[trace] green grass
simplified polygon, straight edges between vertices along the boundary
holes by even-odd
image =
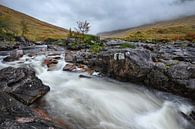
[[[134,48],[132,49],[136,48],[136,46],[132,44],[126,43],[123,44],[122,45],[121,43],[120,48]]]
[[[99,43],[95,43],[91,45],[90,46],[90,51],[94,53],[98,53],[103,49],[103,45],[102,45]]]

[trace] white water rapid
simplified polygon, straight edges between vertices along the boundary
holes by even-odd
[[[43,83],[50,86],[51,90],[44,98],[45,102],[48,107],[50,114],[55,115],[64,119],[71,121],[75,124],[78,124],[78,128],[85,129],[186,129],[190,127],[188,121],[183,118],[180,114],[181,111],[186,114],[191,111],[192,107],[187,101],[179,97],[174,96],[156,91],[155,93],[150,91],[145,88],[129,83],[124,83],[108,79],[95,77],[91,79],[80,78],[77,76],[81,73],[75,73],[65,72],[62,70],[65,64],[63,56],[61,55],[62,59],[61,59],[56,67],[53,71],[48,71],[46,66],[42,66],[42,62],[46,57],[46,55],[40,55],[33,58],[33,57],[24,56],[18,61],[7,63],[3,63],[2,60],[3,57],[0,57],[0,69],[10,66],[17,67],[25,65],[29,65],[35,69],[38,77],[43,81]]]

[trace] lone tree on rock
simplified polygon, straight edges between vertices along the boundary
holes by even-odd
[[[84,21],[77,21],[76,24],[77,22],[77,27],[75,29],[76,31],[75,36],[77,40],[77,42],[79,42],[84,43],[85,35],[85,34],[89,32],[90,28],[91,27],[89,22],[86,20]]]
[[[83,35],[89,32],[90,28],[91,27],[89,22],[86,20],[84,21],[79,21],[75,22],[77,23],[77,28],[75,28],[76,31],[83,34]]]

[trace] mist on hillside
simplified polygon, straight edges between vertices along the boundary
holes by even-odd
[[[90,33],[96,33],[113,30],[126,28],[133,27],[145,24],[153,23],[159,21],[168,20],[191,15],[195,15],[195,0],[135,0],[125,0],[121,1],[115,0],[109,1],[111,0],[85,0],[84,2],[80,0],[65,0],[67,1],[59,0],[41,0],[43,1],[37,0],[30,1],[22,0],[1,0],[0,3],[4,5],[25,13],[32,16],[44,21],[48,22],[52,24],[67,28],[75,27],[76,23],[75,22],[79,20],[87,20],[91,22],[92,27]]]

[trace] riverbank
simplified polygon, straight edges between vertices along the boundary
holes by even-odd
[[[114,41],[115,40],[105,42],[105,49],[97,53],[92,53],[87,50],[71,51],[67,51],[64,59],[72,63],[78,63],[85,64],[94,69],[102,73],[106,76],[122,81],[126,81],[146,85],[147,87],[154,88],[159,90],[168,92],[185,97],[190,98],[193,102],[195,99],[195,75],[194,77],[195,69],[195,44],[188,42],[160,44],[136,43],[127,42],[118,40]],[[120,47],[126,45],[126,48],[122,48]]]
[[[20,67],[29,66],[36,73],[36,77],[42,81],[41,85],[47,85],[51,88],[50,92],[36,103],[35,110],[27,106],[26,109],[15,113],[26,112],[25,110],[30,110],[29,112],[35,114],[31,117],[22,117],[13,113],[12,117],[7,118],[9,115],[5,117],[7,121],[11,120],[23,127],[39,125],[39,120],[44,120],[44,126],[40,125],[41,129],[46,127],[76,129],[80,129],[90,128],[101,129],[105,128],[112,129],[128,129],[129,127],[134,128],[150,129],[157,125],[158,128],[175,129],[180,128],[193,129],[194,125],[194,111],[193,98],[187,96],[184,96],[192,99],[190,100],[153,90],[147,90],[150,89],[159,89],[154,87],[142,87],[145,82],[140,80],[153,68],[157,67],[157,64],[163,64],[154,70],[159,70],[164,68],[163,65],[167,65],[165,70],[167,70],[174,66],[174,67],[181,63],[187,64],[193,68],[194,64],[193,52],[194,48],[193,44],[165,44],[161,45],[138,43],[127,43],[123,41],[110,41],[105,43],[105,49],[99,53],[91,53],[89,50],[85,49],[77,51],[71,51],[65,50],[65,56],[64,51],[56,52],[53,48],[51,52],[47,51],[35,54],[31,54],[23,55],[17,59],[6,62],[5,57],[1,61],[0,65],[11,79],[10,80],[17,76],[16,81],[11,82],[11,86],[15,87],[22,86],[23,82],[25,82],[26,74],[17,73],[12,75],[13,71],[22,71]],[[128,81],[142,85],[136,85],[131,83],[117,82],[119,81],[102,78],[99,76],[114,78],[121,81]],[[175,84],[172,90],[168,88],[169,92],[177,95],[179,94],[172,91],[178,91],[178,87]],[[56,119],[60,118],[61,124],[53,122],[50,122],[56,120],[49,117],[54,116]],[[183,77],[182,72],[177,72],[183,69],[183,64],[175,74]],[[188,60],[181,61],[181,57],[175,59],[178,55],[182,56],[181,53],[186,54],[183,58]],[[188,71],[190,79],[194,79],[192,70]],[[191,89],[187,86],[181,89],[189,94],[188,90]],[[156,76],[150,76],[156,84],[154,79],[160,75],[156,72]],[[171,61],[174,63],[169,66],[164,61]],[[8,96],[6,92],[3,96],[8,99],[13,96]],[[148,118],[155,124],[153,125],[149,125]],[[12,68],[6,68],[10,66],[19,68],[19,70]],[[28,87],[31,83],[35,84],[33,80],[32,82],[24,85]],[[159,123],[158,120],[166,122],[168,124]],[[155,120],[151,115],[155,113],[159,115],[155,115]],[[18,102],[23,105],[27,104],[22,101]],[[34,103],[34,99],[32,99],[28,102]],[[35,91],[39,91],[37,87],[34,87]],[[34,72],[26,72],[32,74],[34,77]],[[24,92],[26,88],[18,91]],[[124,44],[129,47],[124,49]],[[20,96],[16,98],[17,103],[20,97]],[[38,109],[44,109],[48,114],[43,111]],[[9,105],[3,106],[9,109]],[[160,77],[161,82],[165,82]],[[168,91],[166,90],[160,89],[160,91]],[[167,117],[172,121],[167,121]],[[140,101],[132,101],[136,99]],[[9,88],[4,88],[13,91]],[[184,70],[187,70],[184,66]],[[121,104],[117,106],[119,102]],[[5,126],[3,121],[3,127]],[[60,126],[65,124],[66,126]],[[2,73],[3,78],[4,73]],[[96,76],[89,75],[92,74]]]
[[[48,118],[41,115],[38,113],[42,111],[37,112],[28,106],[32,104],[36,101],[36,100],[43,96],[48,92],[49,92],[50,88],[42,83],[42,81],[35,76],[35,71],[30,68],[18,68],[8,67],[1,70],[0,71],[0,86],[1,84],[0,93],[0,104],[1,102],[0,111],[1,116],[0,119],[0,127],[3,129],[8,129],[6,128],[14,129],[18,128],[22,129],[26,129],[26,128],[30,129],[34,128],[47,129],[49,128],[62,129],[62,127],[52,122],[52,119],[48,119]]]

